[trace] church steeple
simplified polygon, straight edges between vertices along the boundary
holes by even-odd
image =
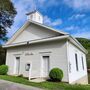
[[[27,15],[27,19],[30,21],[38,22],[39,23],[43,24],[43,16],[39,11],[35,10],[26,14]]]

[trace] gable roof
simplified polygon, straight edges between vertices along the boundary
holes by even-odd
[[[66,35],[69,34],[61,31],[59,31],[54,29],[50,27],[36,22],[32,21],[28,21],[17,31],[16,32],[8,41],[6,44],[10,44],[13,40],[15,40],[17,36],[19,36],[22,31],[30,24],[31,24],[31,23],[39,26],[52,31],[60,34]]]
[[[17,31],[16,32],[11,38],[12,39],[8,39],[10,40],[4,45],[2,46],[5,48],[16,46],[18,46],[25,45],[29,42],[29,44],[37,43],[42,42],[48,41],[55,40],[67,39],[71,42],[81,50],[85,53],[87,54],[88,53],[86,49],[73,37],[68,34],[68,33],[61,31],[59,31],[48,26],[46,26],[42,24],[32,21],[28,21]],[[17,36],[21,35],[20,34],[30,23],[34,24],[47,29],[57,33],[60,34],[62,34],[62,36],[53,37],[49,38],[45,38],[36,40],[29,41],[23,42],[12,44],[11,43],[13,40],[17,38]]]

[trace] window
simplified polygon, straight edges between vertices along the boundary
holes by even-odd
[[[20,57],[16,57],[15,64],[15,74],[19,75],[20,69]]]
[[[76,69],[78,72],[78,61],[77,54],[75,54],[75,58],[76,64]]]
[[[25,66],[26,71],[29,71],[30,67],[30,64],[26,64],[26,68]]]
[[[82,61],[82,67],[84,71],[84,65],[83,56],[81,57]]]

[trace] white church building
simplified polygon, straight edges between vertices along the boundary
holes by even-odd
[[[67,82],[71,84],[78,83],[82,84],[87,84],[88,82],[86,59],[87,50],[73,37],[67,33],[60,31],[54,29],[43,24],[43,16],[40,12],[36,11],[34,11],[27,14],[27,20],[25,24],[11,37],[5,45],[2,46],[6,49],[7,49],[6,61],[6,65],[10,66],[9,67],[8,75],[19,75],[23,74],[23,76],[28,77],[30,78],[28,79],[43,78],[47,78],[51,69],[56,67],[62,69],[63,73],[64,73],[63,82]]]

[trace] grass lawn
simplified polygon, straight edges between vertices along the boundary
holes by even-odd
[[[90,90],[90,85],[71,85],[63,83],[47,82],[37,83],[31,82],[26,79],[19,77],[12,76],[0,75],[0,79],[2,79],[14,82],[23,84],[37,87],[42,88],[44,88],[46,90],[46,89],[51,90]]]

